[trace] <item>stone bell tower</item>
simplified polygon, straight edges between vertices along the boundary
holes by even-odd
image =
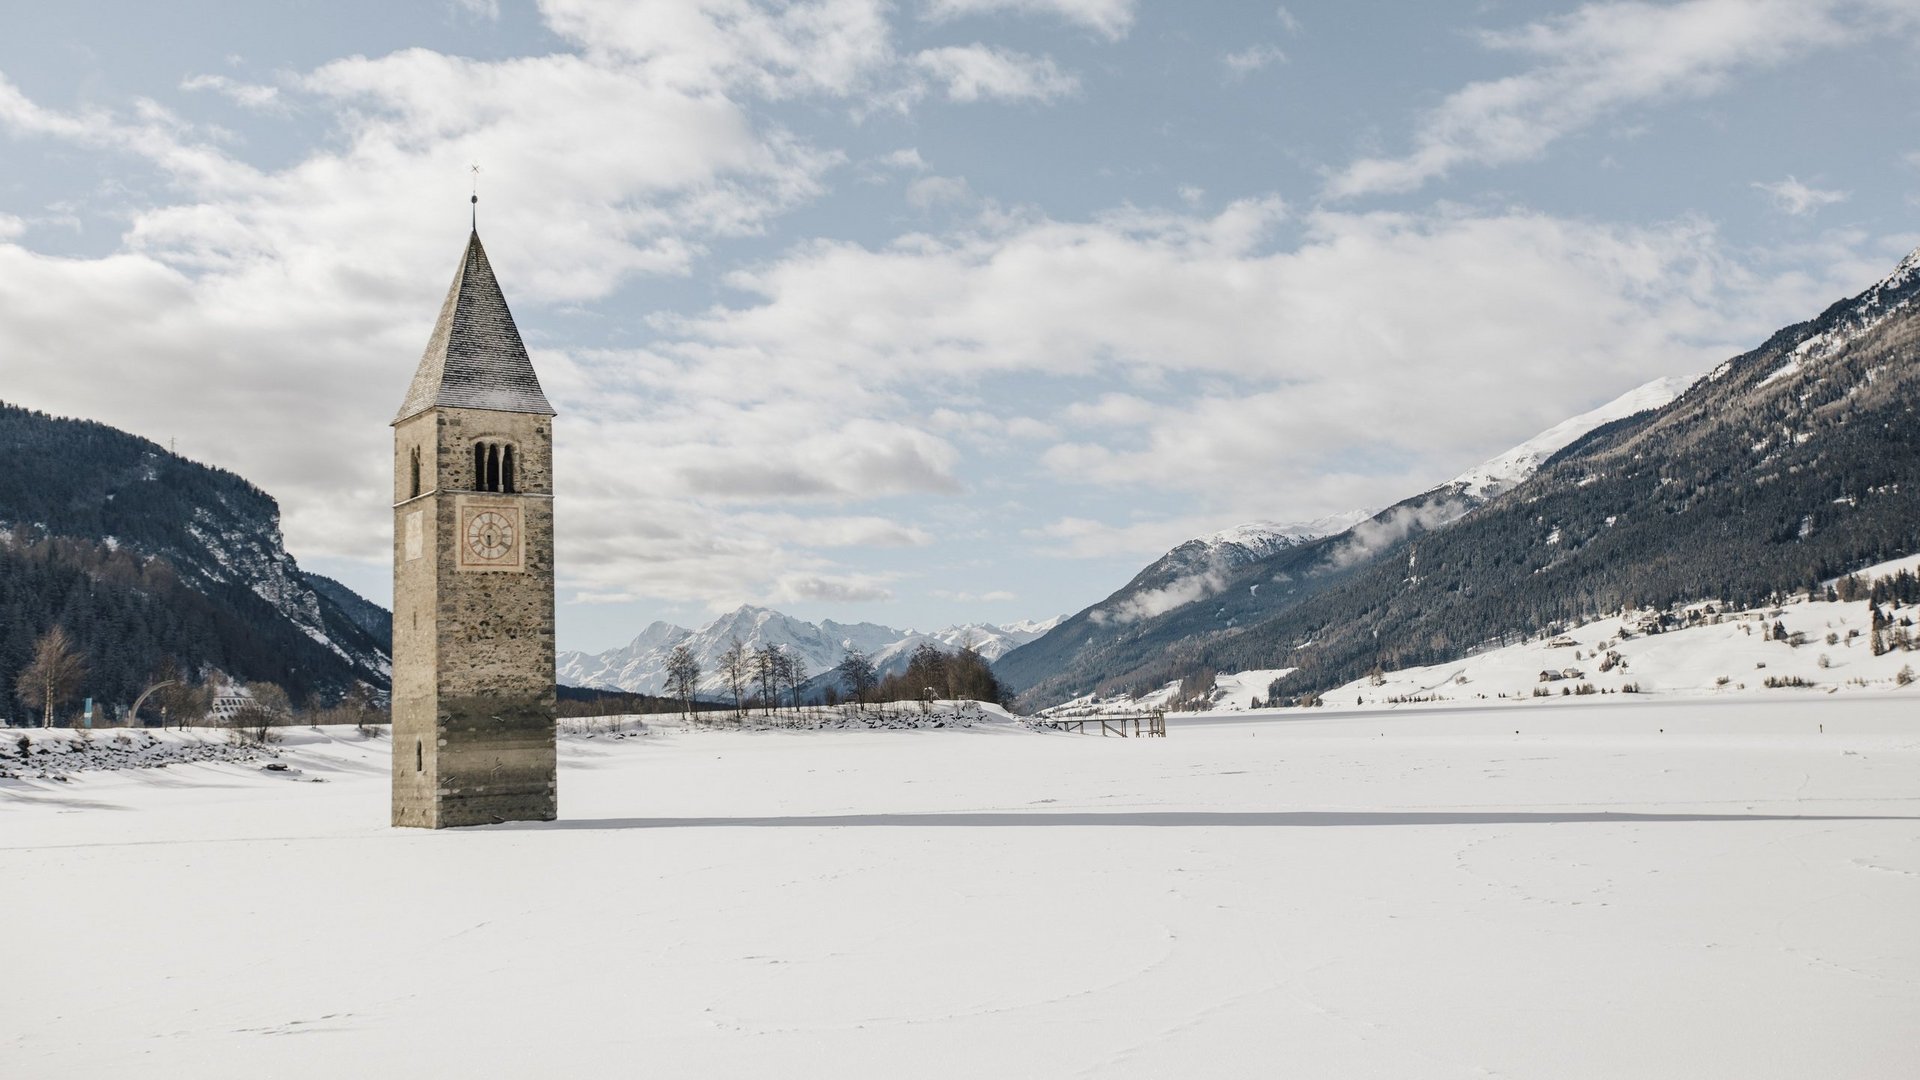
[[[551,408],[543,393],[476,231],[469,240],[416,373],[395,421],[392,825],[433,828],[556,818],[555,679]]]

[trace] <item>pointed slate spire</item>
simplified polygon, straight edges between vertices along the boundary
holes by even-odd
[[[544,395],[476,231],[470,234],[469,242],[395,423],[437,406],[556,415]]]

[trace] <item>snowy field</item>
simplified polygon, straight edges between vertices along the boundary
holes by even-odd
[[[0,1015],[0,1077],[678,1076],[1623,1078],[1912,1077],[1920,981],[1920,713],[1913,695],[1739,701],[1284,713],[1173,719],[1168,739],[1101,739],[994,724],[963,730],[817,733],[680,731],[563,740],[562,822],[428,833],[386,829],[387,745],[344,730],[301,734],[276,763],[208,763],[0,781],[0,906],[11,915],[1,949],[11,991]]]
[[[1720,610],[1695,624],[1650,634],[1637,629],[1641,615],[1608,618],[1574,626],[1563,633],[1477,653],[1441,664],[1388,671],[1324,692],[1321,707],[1331,709],[1415,707],[1438,703],[1535,704],[1543,697],[1592,697],[1613,701],[1612,695],[1657,695],[1663,697],[1775,699],[1821,695],[1908,693],[1920,712],[1920,652],[1900,647],[1873,656],[1871,609],[1867,602],[1797,602],[1742,611]],[[1211,712],[1261,712],[1277,679],[1284,699],[1289,668],[1218,674],[1206,704]],[[1177,680],[1139,697],[1085,695],[1044,711],[1049,716],[1128,714],[1168,708],[1181,698],[1181,684]],[[1903,634],[1914,635],[1915,606],[1885,605]]]

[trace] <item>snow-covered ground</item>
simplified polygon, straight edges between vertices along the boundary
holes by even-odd
[[[1275,714],[1174,720],[1166,740],[1047,734],[1000,722],[956,730],[815,733],[682,731],[563,740],[562,822],[427,833],[386,828],[387,744],[346,731],[296,732],[269,773],[256,764],[195,764],[0,783],[0,895],[10,996],[0,1024],[0,1076],[292,1077],[480,1075],[1234,1077],[1875,1078],[1912,1076],[1912,1021],[1920,1010],[1920,724],[1909,699],[1844,695],[1783,701],[1629,703],[1616,707]]]
[[[1920,652],[1896,649],[1875,657],[1871,648],[1871,614],[1867,602],[1803,602],[1704,617],[1697,624],[1652,634],[1639,633],[1639,617],[1611,618],[1573,628],[1561,635],[1484,652],[1449,663],[1385,673],[1376,686],[1374,679],[1358,680],[1322,696],[1327,707],[1369,707],[1399,702],[1531,700],[1537,692],[1559,697],[1579,694],[1584,686],[1601,699],[1628,689],[1667,697],[1788,696],[1877,693],[1904,689],[1917,717],[1920,712]],[[1882,606],[1900,618],[1913,619],[1914,608]],[[1777,640],[1776,629],[1784,629],[1790,640]]]
[[[1182,703],[1179,680],[1175,680],[1141,696],[1088,694],[1040,711],[1040,716],[1063,717],[1109,715],[1131,715],[1149,711],[1166,710]],[[1208,708],[1223,711],[1244,711],[1254,708],[1256,701],[1264,703],[1273,683],[1292,673],[1294,668],[1279,668],[1217,674],[1208,698]]]
[[[1417,707],[1448,703],[1540,703],[1543,697],[1592,695],[1582,700],[1620,701],[1632,696],[1715,698],[1905,692],[1920,710],[1920,651],[1895,647],[1877,656],[1872,651],[1872,610],[1866,601],[1809,601],[1803,595],[1781,605],[1741,610],[1707,601],[1675,608],[1661,631],[1647,632],[1654,612],[1635,612],[1578,625],[1560,634],[1484,651],[1447,663],[1392,671],[1354,681],[1322,695],[1323,708]],[[1267,701],[1270,684],[1295,670],[1284,668],[1218,674],[1207,702],[1210,712],[1249,712]],[[1178,681],[1138,698],[1085,695],[1044,711],[1048,715],[1087,715],[1169,708],[1179,697]],[[1880,610],[1908,640],[1920,640],[1920,607],[1888,602]],[[1865,568],[1859,577],[1869,581],[1920,570],[1920,556],[1910,556]]]

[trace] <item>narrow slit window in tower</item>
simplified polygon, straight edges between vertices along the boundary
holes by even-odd
[[[512,445],[506,445],[502,451],[502,462],[501,473],[502,485],[499,489],[505,493],[515,493],[514,456]]]
[[[410,458],[411,488],[409,498],[417,498],[421,493],[421,459],[420,450],[417,446],[411,449]]]
[[[423,772],[423,745],[421,739],[416,739],[416,772]]]
[[[474,479],[473,486],[474,490],[485,490],[486,456],[486,449],[485,444],[476,442],[474,446]]]
[[[492,492],[500,491],[500,454],[498,444],[488,446],[488,462],[486,490]]]

